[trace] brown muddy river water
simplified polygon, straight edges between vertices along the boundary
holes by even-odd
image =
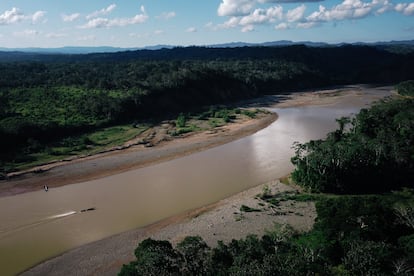
[[[288,174],[293,168],[289,160],[293,153],[292,146],[293,142],[321,138],[336,127],[335,118],[353,114],[373,100],[390,94],[389,89],[367,89],[359,96],[340,97],[335,104],[323,106],[307,106],[288,108],[268,108],[279,114],[278,120],[266,128],[252,135],[224,145],[178,159],[96,180],[51,189],[47,192],[41,191],[0,198],[0,275],[14,275],[48,258],[55,256],[75,247],[135,228],[144,226],[167,217],[214,202],[246,189]],[[97,208],[92,211],[80,212],[89,208]]]

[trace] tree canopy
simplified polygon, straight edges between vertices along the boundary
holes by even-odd
[[[345,118],[338,120],[340,127],[335,131],[330,133],[323,139],[295,145],[296,153],[291,162],[296,166],[292,176],[294,181],[313,192],[358,193],[367,193],[388,191],[402,187],[413,187],[414,171],[414,99],[386,99],[375,104],[370,109],[362,109],[353,119]],[[349,128],[345,129],[346,124],[350,124]]]

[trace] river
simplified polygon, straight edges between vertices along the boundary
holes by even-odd
[[[305,106],[282,108],[268,108],[274,112],[278,112],[279,118],[273,124],[255,134],[215,148],[163,163],[122,173],[96,180],[51,189],[47,192],[41,191],[0,198],[0,267],[2,275],[10,275],[18,273],[42,261],[84,244],[135,228],[144,226],[164,218],[211,203],[257,185],[287,175],[293,168],[289,161],[293,153],[292,144],[296,141],[302,142],[323,137],[336,127],[335,118],[351,115],[374,100],[390,94],[389,89],[366,89],[358,96],[340,97],[335,104],[320,106]],[[90,207],[95,209],[82,212]]]

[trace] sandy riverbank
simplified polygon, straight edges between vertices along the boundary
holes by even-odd
[[[218,146],[243,137],[250,135],[267,126],[277,119],[277,114],[271,113],[258,113],[257,117],[253,119],[249,118],[239,119],[232,123],[207,131],[191,133],[177,137],[173,139],[164,140],[165,136],[158,133],[163,133],[162,125],[155,127],[150,130],[154,140],[158,140],[156,146],[150,147],[137,143],[133,140],[126,143],[124,146],[101,153],[90,156],[72,158],[71,160],[64,160],[36,167],[26,171],[9,174],[9,179],[0,181],[0,197],[14,195],[43,189],[43,185],[48,185],[49,189],[65,185],[82,182],[107,176],[181,157],[187,155],[210,148]]]
[[[277,211],[267,206],[263,206],[261,201],[254,197],[263,191],[263,185],[261,185],[210,205],[169,218],[143,228],[133,230],[77,248],[45,262],[25,272],[24,275],[116,275],[123,263],[127,263],[134,258],[133,252],[139,241],[149,237],[156,239],[167,239],[174,243],[178,242],[187,235],[200,235],[210,246],[214,246],[218,240],[229,241],[234,238],[242,238],[251,233],[261,235],[268,229],[272,229],[274,223],[288,224],[300,231],[305,231],[311,228],[316,215],[314,205],[310,203],[287,202],[282,204]],[[357,86],[343,89],[288,95],[281,97],[269,97],[262,100],[264,104],[272,105],[279,101],[278,107],[283,107],[307,105],[325,105],[333,103],[340,97],[352,97],[356,99],[360,96],[361,87]],[[295,189],[294,187],[281,184],[278,180],[267,184],[275,193]],[[240,213],[241,205],[262,209],[262,212]],[[253,121],[251,127],[253,132],[259,121]],[[226,137],[231,141],[236,136]],[[200,144],[195,143],[195,147],[200,149]],[[104,158],[100,158],[99,162],[105,163]],[[112,154],[109,158],[119,158]],[[157,149],[152,147],[151,152]],[[168,158],[174,158],[173,154]]]

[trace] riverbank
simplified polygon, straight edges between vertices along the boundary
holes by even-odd
[[[92,180],[138,168],[151,165],[181,157],[200,151],[227,143],[252,134],[268,126],[277,119],[277,114],[259,112],[254,119],[246,116],[240,118],[231,123],[206,131],[192,132],[166,139],[168,124],[164,123],[150,129],[142,135],[151,136],[151,146],[139,142],[143,137],[137,137],[121,146],[104,152],[89,156],[76,157],[36,167],[26,171],[9,174],[9,179],[0,181],[0,197],[8,196],[40,190],[46,184],[50,189],[70,184]]]
[[[301,232],[311,230],[316,216],[316,211],[313,202],[281,201],[279,207],[271,206],[256,196],[263,192],[264,187],[268,188],[275,194],[290,191],[297,191],[297,187],[283,184],[279,181],[274,181],[252,188],[210,205],[162,220],[149,226],[133,230],[77,248],[45,262],[27,271],[22,275],[117,275],[123,265],[134,259],[134,250],[139,242],[149,237],[160,240],[168,240],[174,244],[178,243],[186,236],[200,236],[211,247],[215,247],[219,240],[227,243],[234,239],[244,238],[249,234],[263,235],[267,230],[271,231],[278,226],[288,225]],[[256,209],[256,212],[244,212],[239,209],[244,205]]]

